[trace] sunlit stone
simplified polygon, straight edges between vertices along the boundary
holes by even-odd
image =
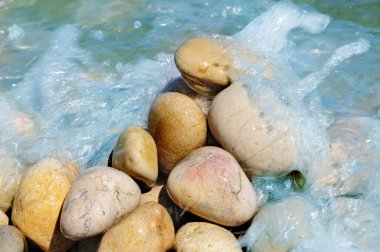
[[[123,252],[128,251],[132,252],[139,251],[149,251],[164,252],[171,249],[174,243],[174,229],[172,221],[166,209],[159,204],[154,202],[147,202],[138,208],[125,218],[108,230],[103,236],[99,247],[98,252]]]
[[[79,171],[79,167],[74,163],[66,159],[45,159],[28,168],[24,174],[15,197],[12,209],[12,223],[24,233],[26,237],[36,243],[39,247],[45,251],[65,251],[74,244],[73,242],[64,237],[59,230],[59,217],[64,200],[73,182]]]
[[[204,145],[206,141],[207,130],[206,119],[200,107],[190,98],[182,94],[173,92],[169,92],[159,96],[154,103],[151,108],[149,116],[148,130],[155,140],[157,147],[159,163],[164,170],[164,171],[168,172],[184,157],[193,150]]]
[[[220,148],[216,147],[206,146],[195,150],[178,163],[169,175],[167,187],[169,194],[173,201],[183,209],[208,220],[226,226],[238,226],[246,222],[252,218],[257,208],[257,197],[249,180],[239,165],[231,154]]]
[[[126,173],[133,178],[143,181],[146,185],[151,186],[155,183],[158,175],[158,169],[157,150],[156,145],[151,135],[142,128],[133,127],[125,130],[119,138],[113,150],[112,162],[112,166]]]
[[[218,252],[222,251],[235,252],[241,252],[242,250],[239,243],[232,233],[225,229],[219,226],[210,223],[202,222],[191,222],[181,227],[176,234],[175,241],[175,251],[180,252],[200,251],[205,252]]]
[[[110,228],[113,224],[132,211],[139,205],[141,192],[137,184],[126,174],[116,169],[108,167],[98,166],[85,170],[74,182],[67,196],[63,205],[60,221],[60,228],[63,235],[73,240],[81,240],[101,233]]]

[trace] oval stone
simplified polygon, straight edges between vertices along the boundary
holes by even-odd
[[[207,131],[206,119],[200,107],[190,98],[182,94],[173,92],[169,92],[163,94],[156,99],[150,110],[148,126],[149,132],[153,137],[157,146],[159,163],[165,172],[169,172],[178,162],[194,149],[204,146],[206,141]]]
[[[0,251],[3,252],[22,252],[27,251],[27,247],[25,239],[23,235],[18,229],[13,226],[0,226]]]
[[[297,148],[295,139],[290,130],[290,123],[287,118],[283,107],[279,102],[276,108],[278,117],[274,123],[270,115],[266,115],[262,110],[260,105],[251,100],[247,88],[238,83],[234,84],[222,91],[214,98],[207,118],[211,132],[215,138],[224,148],[234,156],[246,173],[249,179],[256,175],[276,175],[291,172],[295,164],[297,156]]]
[[[175,252],[190,252],[194,251],[211,252],[218,252],[222,251],[235,252],[242,252],[242,250],[239,243],[233,234],[229,231],[219,226],[210,223],[202,222],[192,222],[186,224],[180,228],[176,234],[175,241]]]
[[[216,147],[206,146],[198,149],[192,152],[178,164],[172,171],[169,176],[167,186],[168,192],[173,201],[183,209],[208,220],[226,226],[238,226],[246,222],[252,218],[257,208],[257,197],[250,182],[244,172],[231,154],[220,148]]]
[[[142,205],[121,221],[108,230],[103,236],[99,247],[98,252],[124,252],[147,251],[164,252],[171,249],[174,243],[174,229],[172,221],[166,209],[159,204],[154,202],[148,202]]]
[[[74,163],[66,159],[57,159],[50,158],[41,161],[28,168],[22,178],[17,193],[16,193],[12,209],[12,218],[13,224],[21,230],[23,234],[45,251],[65,251],[74,244],[73,242],[64,237],[59,230],[58,222],[61,209],[65,198],[70,188],[73,181],[79,172],[79,167]]]
[[[126,173],[133,178],[143,181],[147,186],[153,186],[158,176],[158,170],[157,149],[154,140],[150,134],[142,128],[134,127],[125,130],[119,138],[113,150],[112,162],[112,166]]]
[[[191,39],[178,48],[175,54],[175,62],[178,69],[182,75],[187,85],[192,89],[203,96],[212,97],[216,95],[220,91],[232,83],[229,72],[233,69],[232,59],[229,53],[229,47],[221,40],[213,38],[207,38],[195,38]]]
[[[73,184],[65,200],[62,210],[60,222],[61,231],[63,235],[72,240],[81,240],[101,233],[108,229],[115,223],[124,216],[135,209],[139,205],[141,193],[140,189],[134,180],[125,173],[111,167],[95,166],[84,171]]]
[[[1,210],[0,211],[0,226],[4,225],[8,225],[9,221],[9,219],[7,215]]]
[[[13,200],[15,194],[22,176],[23,168],[20,162],[14,159],[6,157],[0,157],[0,210],[5,212],[11,207]]]

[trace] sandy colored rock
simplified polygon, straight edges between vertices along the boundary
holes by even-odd
[[[149,132],[153,137],[157,146],[159,163],[164,171],[168,172],[184,157],[193,150],[202,146],[205,144],[207,133],[206,119],[200,107],[190,98],[185,95],[179,93],[169,92],[170,93],[165,93],[158,97],[152,106],[149,116],[148,128]]]
[[[180,47],[177,50],[175,54],[175,62],[178,68],[189,87],[198,93],[204,96],[213,97],[220,91],[231,84],[230,72],[233,68],[232,60],[229,54],[229,47],[222,40],[211,38],[193,38],[186,42]]]
[[[276,109],[277,122],[272,122],[272,115],[268,115],[263,112],[259,105],[250,99],[247,89],[242,85],[236,83],[218,94],[213,101],[207,118],[212,134],[218,142],[222,145],[224,149],[233,154],[250,179],[255,175],[274,175],[291,172],[296,162],[297,154],[297,148],[295,138],[291,133],[290,128],[290,122],[285,118],[286,114],[280,103]]]
[[[140,205],[146,204],[145,203],[150,201],[158,203],[159,201],[159,197],[160,193],[164,186],[162,185],[158,185],[160,186],[155,186],[149,191],[141,195],[141,200]]]
[[[235,252],[241,252],[242,250],[238,241],[231,232],[219,226],[212,224],[204,222],[191,222],[181,227],[176,234],[175,241],[175,251],[178,252],[218,252],[222,251]]]
[[[19,228],[25,235],[28,238],[38,245],[43,251],[64,251],[73,245],[73,242],[67,239],[61,234],[57,225],[62,205],[72,183],[79,171],[79,167],[74,163],[67,159],[62,158],[58,159],[45,159],[28,168],[23,176],[14,200],[12,211],[12,218],[13,224]]]
[[[154,202],[148,202],[142,205],[121,221],[108,230],[103,236],[99,247],[98,252],[116,252],[118,251],[123,252],[132,251],[130,252],[143,251],[165,252],[173,247],[174,239],[174,229],[172,221],[166,209],[159,204]]]
[[[4,225],[8,225],[9,223],[9,219],[7,215],[1,210],[0,211],[0,226]]]
[[[22,173],[24,169],[20,162],[15,159],[4,157],[0,157],[0,210],[5,212],[11,207],[13,200],[15,194],[22,176]]]
[[[133,178],[143,181],[147,186],[153,186],[158,177],[158,168],[157,149],[154,140],[150,134],[142,128],[134,127],[125,130],[119,138],[113,151],[112,166],[126,173]]]
[[[27,245],[25,239],[23,235],[18,229],[13,226],[0,226],[0,252],[23,252],[27,251]]]
[[[257,208],[257,197],[249,180],[233,156],[221,148],[208,146],[193,151],[179,163],[175,167],[169,175],[167,186],[168,192],[173,201],[183,209],[210,221],[227,226],[238,226],[246,222],[252,218]]]
[[[61,231],[63,235],[72,240],[81,240],[101,233],[108,229],[121,218],[135,209],[139,205],[141,193],[140,189],[134,180],[125,173],[110,167],[96,166],[86,170],[80,174],[72,186],[67,196],[63,205],[60,222]]]

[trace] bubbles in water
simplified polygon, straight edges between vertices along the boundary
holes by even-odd
[[[25,32],[24,31],[21,27],[15,24],[14,25],[8,28],[8,36],[9,40],[17,40],[23,38],[25,36]]]
[[[133,27],[136,29],[138,29],[142,27],[142,25],[141,21],[136,21],[133,23]]]

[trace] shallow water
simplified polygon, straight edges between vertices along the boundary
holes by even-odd
[[[12,156],[25,164],[33,163],[43,157],[63,152],[78,161],[83,168],[98,164],[105,164],[120,132],[128,125],[145,125],[150,103],[169,81],[180,76],[173,63],[173,52],[181,43],[195,36],[224,36],[248,49],[259,53],[273,62],[275,81],[251,82],[262,69],[251,66],[239,56],[236,62],[251,71],[240,80],[251,84],[252,96],[259,100],[266,112],[273,112],[273,121],[285,117],[289,119],[292,130],[299,138],[298,144],[301,148],[296,169],[302,172],[306,180],[306,186],[297,190],[291,177],[277,178],[270,177],[256,178],[254,184],[263,205],[269,200],[268,212],[272,218],[287,218],[288,214],[270,208],[276,201],[286,205],[289,195],[297,194],[308,204],[313,204],[319,216],[313,228],[314,235],[306,235],[290,248],[296,251],[377,251],[380,200],[376,193],[380,175],[377,171],[380,163],[376,158],[380,143],[379,125],[380,107],[380,16],[380,2],[364,0],[352,4],[333,1],[298,0],[293,10],[278,9],[278,14],[289,18],[281,29],[273,23],[275,15],[255,21],[248,25],[254,19],[274,5],[277,1],[170,1],[128,1],[116,0],[106,1],[95,0],[47,1],[0,0],[0,156]],[[325,182],[318,173],[319,167],[326,167],[331,139],[346,139],[338,134],[339,130],[329,130],[331,123],[343,116],[353,118],[357,134],[353,136],[347,133],[362,152],[353,152],[354,158],[341,165],[349,171],[342,175],[344,181],[360,173],[362,163],[371,169],[369,188],[352,193],[356,197],[341,201],[341,188],[333,187],[325,193],[318,189]],[[258,218],[253,221],[252,230],[242,241],[243,245],[253,247],[262,235],[256,227],[262,220]],[[279,241],[290,241],[287,231],[298,228],[291,225],[283,228],[284,232],[276,233],[280,227],[273,225],[264,232],[274,233]],[[275,115],[274,104],[279,100],[288,104],[285,114]],[[345,211],[338,212],[335,206],[340,204]],[[326,245],[331,237],[336,237],[335,242]],[[309,218],[301,218],[308,226]],[[355,145],[348,140],[347,145]]]

